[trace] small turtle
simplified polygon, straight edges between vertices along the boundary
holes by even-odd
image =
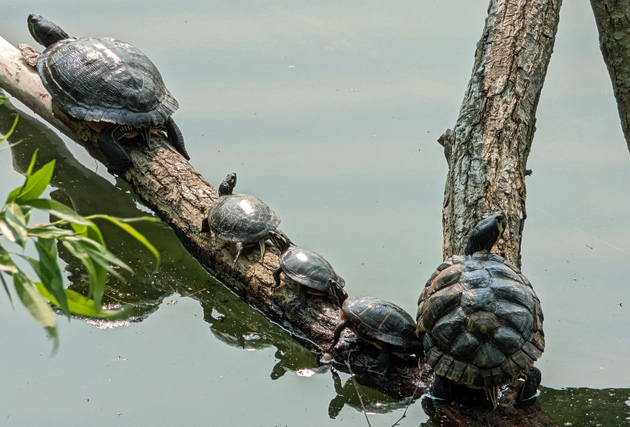
[[[275,282],[273,289],[281,284],[281,273],[283,272],[292,280],[300,285],[299,296],[291,303],[298,309],[304,305],[307,293],[318,295],[328,295],[328,288],[327,283],[328,279],[334,279],[342,288],[346,283],[334,270],[330,263],[320,255],[312,251],[294,246],[290,239],[283,233],[279,230],[269,233],[269,238],[280,251],[279,260],[279,267],[274,271],[273,275]]]
[[[51,95],[53,100],[61,109],[74,118],[85,121],[89,127],[98,132],[98,146],[106,157],[110,173],[120,175],[131,166],[131,159],[120,144],[121,139],[142,135],[146,143],[150,144],[150,134],[164,128],[172,146],[186,159],[190,158],[185,148],[183,136],[171,116],[178,107],[178,103],[165,86],[160,73],[153,63],[138,49],[124,42],[110,38],[69,37],[63,29],[39,15],[31,14],[27,19],[29,31],[36,41],[46,47],[37,62],[37,69],[44,85]]]
[[[226,241],[236,243],[236,255],[234,261],[236,263],[244,247],[258,243],[261,251],[260,261],[262,261],[265,250],[265,241],[271,232],[277,229],[281,219],[269,206],[257,197],[246,194],[232,194],[237,182],[237,173],[229,173],[219,186],[219,199],[211,206],[206,220],[202,222],[201,232],[207,232],[212,231],[218,238]]]
[[[416,325],[412,317],[400,307],[390,302],[375,297],[349,297],[343,288],[333,279],[328,279],[329,293],[334,302],[341,308],[341,322],[334,331],[334,335],[330,350],[334,348],[340,338],[342,331],[347,327],[364,340],[372,344],[381,350],[373,370],[381,374],[385,374],[389,365],[390,356],[392,353],[402,356],[413,354],[420,355],[422,351],[422,344],[415,334]]]
[[[489,252],[506,227],[506,219],[503,212],[496,212],[476,225],[470,236],[464,255],[452,256],[439,266],[429,279],[419,298],[417,318],[417,334],[423,341],[426,361],[435,371],[435,381],[431,389],[433,399],[451,401],[451,383],[484,390],[493,407],[497,406],[498,388],[520,377],[525,377],[525,382],[517,396],[517,405],[526,406],[534,403],[537,389],[541,381],[541,372],[532,365],[541,356],[544,349],[543,315],[540,303],[531,284],[516,267],[502,257]]]

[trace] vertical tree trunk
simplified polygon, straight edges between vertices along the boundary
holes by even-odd
[[[535,114],[552,52],[558,25],[561,0],[491,0],[484,30],[476,51],[473,71],[454,130],[448,130],[438,139],[444,148],[449,169],[447,178],[443,208],[444,243],[443,254],[445,258],[455,253],[463,253],[468,235],[478,220],[495,210],[505,210],[508,220],[508,228],[497,246],[498,252],[520,267],[520,251],[524,220],[526,216],[525,200],[526,194],[525,185],[526,165],[535,129]]]
[[[629,150],[630,150],[630,0],[591,0],[591,3],[599,33],[600,47],[611,79],[620,117],[622,128]]]

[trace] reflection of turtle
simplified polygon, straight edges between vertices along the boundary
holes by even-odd
[[[334,348],[340,337],[343,330],[348,327],[362,339],[371,343],[382,350],[373,369],[379,373],[384,374],[387,370],[391,353],[401,355],[420,354],[422,345],[415,334],[415,323],[408,313],[393,303],[381,299],[370,297],[349,297],[343,288],[333,280],[329,278],[328,282],[329,292],[333,300],[341,309],[342,322],[336,328],[330,349]]]
[[[451,382],[471,388],[484,389],[493,406],[497,405],[498,388],[522,375],[527,379],[517,398],[517,403],[524,405],[533,403],[541,378],[540,371],[532,366],[544,350],[543,316],[540,303],[530,283],[517,268],[501,257],[489,252],[507,224],[503,212],[497,212],[479,223],[471,234],[465,256],[453,256],[440,265],[429,279],[419,299],[417,333],[423,340],[427,363],[432,366],[435,373],[435,381],[431,391],[435,399],[451,400]]]
[[[271,231],[275,230],[281,221],[279,216],[265,203],[257,197],[246,194],[232,194],[237,181],[236,173],[229,173],[219,187],[219,198],[210,208],[207,219],[203,221],[201,232],[212,231],[216,237],[226,241],[236,243],[236,254],[234,262],[238,260],[244,246],[254,244],[259,244],[261,251],[261,262],[265,251],[265,240]]]
[[[184,146],[183,136],[170,116],[179,106],[167,89],[157,68],[143,53],[129,44],[110,38],[69,37],[60,27],[38,15],[31,14],[28,18],[28,28],[35,40],[46,47],[36,64],[44,85],[51,95],[54,102],[72,117],[85,121],[93,129],[98,132],[98,145],[107,159],[109,172],[122,175],[131,165],[130,158],[119,143],[120,139],[141,134],[148,145],[150,141],[150,134],[164,128],[173,147],[188,160],[189,157]]]
[[[275,270],[273,274],[275,281],[274,288],[280,285],[282,271],[292,280],[300,285],[299,296],[292,302],[297,308],[301,308],[305,302],[307,292],[316,295],[328,295],[328,288],[327,283],[328,279],[334,279],[342,288],[346,283],[334,270],[330,263],[320,255],[307,249],[300,248],[293,245],[285,234],[277,230],[270,233],[269,237],[281,252],[279,256],[279,267]]]

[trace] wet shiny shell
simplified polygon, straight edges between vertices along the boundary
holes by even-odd
[[[422,338],[427,361],[437,374],[472,388],[487,388],[504,385],[528,370],[541,355],[544,350],[543,316],[540,303],[530,283],[517,268],[498,255],[479,252],[471,256],[454,256],[441,264],[428,281],[419,299],[417,333]]]
[[[110,38],[88,38],[83,37],[65,39],[50,46],[43,52],[38,61],[38,71],[46,88],[51,94],[54,101],[69,114],[78,119],[90,121],[100,121],[141,127],[156,126],[164,122],[178,108],[178,104],[166,88],[159,72],[153,63],[141,52],[129,44]]]
[[[345,284],[344,279],[337,275],[330,263],[320,255],[309,250],[296,247],[291,247],[279,256],[279,263],[284,273],[291,279],[300,284],[308,287],[317,292],[328,294],[327,283],[328,279],[334,279],[342,288]]]
[[[394,352],[420,354],[422,346],[415,333],[416,324],[413,319],[405,310],[390,302],[378,298],[368,297],[349,297],[343,303],[342,316],[349,321],[349,327],[362,338],[378,346],[382,343],[390,344],[395,347]]]
[[[257,242],[266,237],[270,231],[275,230],[280,222],[280,217],[265,203],[255,196],[243,194],[221,196],[212,206],[208,214],[208,225],[218,238],[231,242],[241,242],[246,243]]]

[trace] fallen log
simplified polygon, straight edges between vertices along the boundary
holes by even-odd
[[[153,136],[151,147],[130,144],[128,151],[134,166],[118,179],[125,180],[140,199],[173,229],[190,254],[216,278],[269,319],[289,332],[302,344],[318,355],[322,355],[328,347],[339,319],[339,310],[323,298],[310,298],[302,310],[292,310],[289,303],[297,297],[297,289],[290,286],[282,286],[272,293],[273,271],[278,267],[277,250],[270,248],[260,263],[258,251],[244,253],[238,262],[234,263],[234,246],[211,238],[210,234],[201,232],[202,221],[211,206],[218,198],[218,193],[181,155],[171,149],[163,136]],[[96,159],[103,162],[104,158],[98,149],[94,132],[83,123],[69,117],[54,107],[36,72],[25,63],[19,51],[0,37],[0,86],[42,118],[85,148]],[[374,364],[377,353],[369,346],[354,347],[348,332],[335,355],[339,369],[352,371],[360,382],[401,399],[405,397],[419,398],[431,380],[427,369],[420,369],[415,358],[395,359],[387,377],[368,373],[366,368]],[[476,425],[480,414],[484,414],[484,420],[492,419],[494,425],[507,425],[505,419],[509,419],[510,425],[555,425],[546,415],[536,407],[525,410],[514,410],[509,397],[501,401],[499,409],[490,411],[483,407],[464,407],[455,405],[436,409],[435,416],[460,425]],[[346,360],[351,360],[346,370]]]

